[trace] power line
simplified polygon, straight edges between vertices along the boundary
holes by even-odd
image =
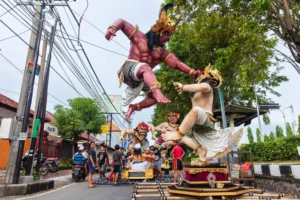
[[[19,36],[29,31],[31,29],[28,29],[16,35],[11,36],[3,39],[0,39],[0,42],[13,38],[17,36],[18,35]]]
[[[95,89],[95,84],[94,87],[93,85],[94,89],[91,88],[91,86],[85,84],[88,82],[84,81],[81,83],[87,86],[85,86],[88,91],[92,92],[92,97],[93,95],[95,99],[101,100],[101,101],[104,106],[101,107],[108,111],[111,110],[108,106],[107,109],[105,109],[106,105],[107,104],[103,102],[102,98],[103,97],[99,98],[100,96],[96,94],[98,93],[96,87]],[[100,85],[103,91],[104,97],[105,95],[108,99],[110,103],[109,107],[110,106],[113,107],[115,111],[116,110],[118,112],[115,107],[112,103],[105,91],[98,78],[97,75],[93,69],[93,68],[83,48],[83,51],[88,62],[93,71],[93,73],[97,79],[98,84]],[[114,120],[117,125],[118,124],[119,127],[120,125],[119,126],[120,123],[123,127],[124,125],[121,121],[121,124],[119,119],[120,118],[116,118],[119,120],[115,121],[116,119],[115,117]],[[79,55],[77,51],[76,53],[84,67],[85,69],[85,65],[82,59]],[[87,72],[89,77],[91,77],[91,75],[86,68],[86,72]],[[74,89],[66,80],[64,81],[67,83]],[[69,40],[72,44],[71,38],[69,38]],[[66,31],[65,29],[65,33],[68,35],[69,35]],[[19,19],[14,16],[16,19],[20,21]],[[93,79],[91,79],[92,83],[94,82]],[[80,76],[76,78],[80,78],[79,80],[81,79]],[[27,43],[23,41],[24,43],[28,45]],[[124,117],[120,115],[120,117],[121,117],[123,118]],[[22,19],[26,21],[23,17]],[[56,73],[59,75],[59,74],[57,71]],[[24,23],[21,24],[25,25],[27,27]],[[30,12],[32,12],[33,11],[28,11]],[[27,24],[29,24],[28,21]],[[81,44],[80,46],[82,47]],[[77,62],[72,62],[75,63]],[[28,10],[28,8],[26,9]],[[35,21],[34,23],[36,23]],[[74,45],[73,47],[75,47]],[[28,12],[27,13],[28,15]],[[29,14],[30,16],[30,13]],[[64,29],[64,26],[63,27]],[[120,122],[117,122],[118,121]]]
[[[18,67],[15,66],[17,65],[15,65],[6,57],[1,53],[0,54],[7,62],[11,64],[11,66],[12,66],[16,69],[21,73],[23,74],[23,70],[22,72]],[[62,101],[57,98],[53,95],[48,92],[48,96],[49,95],[58,101],[67,106],[70,106],[66,104]]]
[[[104,35],[105,35],[105,33],[90,22],[86,19],[85,18],[81,18],[85,21],[86,21],[86,22],[97,30]],[[123,46],[119,43],[117,42],[113,39],[112,41],[114,42],[124,49],[128,51],[130,51],[128,49]],[[73,12],[79,16],[81,15],[79,14],[75,11],[72,9],[72,13]]]

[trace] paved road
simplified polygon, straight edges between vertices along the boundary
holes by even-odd
[[[114,186],[98,185],[97,184],[95,188],[88,188],[87,185],[87,181],[84,182],[74,183],[55,190],[27,197],[17,198],[19,200],[23,200],[27,199],[34,200],[57,200],[55,199],[64,200],[100,200],[129,200],[131,196],[132,190],[132,185],[130,186],[126,185],[122,186]]]

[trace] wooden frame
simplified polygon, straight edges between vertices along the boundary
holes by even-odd
[[[153,169],[152,168],[145,170],[141,171],[127,170],[123,170],[122,175],[122,179],[126,180],[139,179],[153,179],[154,175],[153,173]],[[144,175],[142,176],[130,176],[131,173],[144,173]]]

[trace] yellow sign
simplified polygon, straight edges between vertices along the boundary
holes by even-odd
[[[109,131],[108,125],[102,125],[101,128],[101,133],[104,134],[108,134],[108,129]]]

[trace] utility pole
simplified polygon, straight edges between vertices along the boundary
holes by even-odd
[[[41,121],[40,133],[39,138],[39,149],[37,157],[37,162],[36,171],[38,175],[38,179],[40,176],[41,156],[42,149],[43,143],[43,137],[44,129],[45,117],[47,101],[48,88],[50,72],[50,66],[52,54],[53,47],[55,36],[57,24],[60,19],[56,19],[55,22],[55,23],[52,27],[51,34],[49,51],[47,61],[46,68],[46,72],[44,80],[43,88],[43,92],[39,102],[39,108],[40,112],[39,113],[39,117]],[[41,110],[40,108],[41,106]]]
[[[112,131],[112,125],[113,121],[112,123],[113,119],[113,113],[110,113],[110,130],[109,143],[110,147],[111,145]]]
[[[27,99],[27,88],[30,75],[29,71],[28,66],[29,61],[32,61],[34,57],[36,38],[36,34],[34,33],[37,29],[35,23],[32,23],[32,29],[28,50],[27,57],[26,59],[24,72],[22,84],[16,116],[16,120],[15,120],[12,132],[12,140],[11,144],[9,160],[5,179],[5,183],[12,183],[13,181],[14,174],[17,155],[18,150],[19,142],[17,139],[20,132],[20,128],[22,125],[23,121],[22,116],[24,116],[25,106]],[[36,6],[35,15],[34,13],[33,20],[38,22],[41,11],[41,6]]]
[[[41,37],[42,37],[43,27],[45,16],[45,12],[44,10],[46,6],[66,6],[69,4],[65,3],[49,3],[43,0],[44,1],[37,1],[36,3],[40,5],[41,7],[39,14],[38,21],[38,26],[35,41],[35,48],[34,46],[35,51],[33,55],[34,59],[31,59],[33,67],[28,84],[28,85],[24,86],[24,90],[27,91],[28,89],[28,96],[27,94],[24,98],[25,101],[27,97],[27,100],[24,115],[22,116],[24,120],[23,121],[21,131],[18,139],[19,141],[17,154],[16,163],[14,171],[13,179],[12,183],[17,184],[19,181],[20,169],[21,165],[21,161],[24,148],[25,139],[27,138],[27,130],[28,122],[30,114],[30,110],[32,101],[32,97],[34,85],[35,75],[36,70],[39,56],[39,49]],[[18,2],[17,5],[28,5],[32,6],[32,2]],[[38,126],[37,121],[35,124],[34,123],[36,130]],[[31,160],[33,155],[29,154],[29,157],[31,157]],[[41,129],[42,127],[43,129],[43,123],[42,125]],[[51,55],[50,53],[50,57],[51,59]],[[47,60],[47,64],[48,66],[48,62]],[[50,48],[52,48],[51,45]],[[31,170],[26,170],[29,171]]]
[[[35,109],[33,123],[34,125],[32,131],[31,139],[31,143],[29,153],[29,155],[33,155],[34,157],[35,151],[36,141],[36,137],[38,130],[39,125],[40,123],[40,119],[36,119],[38,111],[39,105],[39,98],[40,100],[43,84],[44,76],[45,60],[46,62],[47,46],[48,34],[46,31],[44,40],[43,45],[41,60],[39,77],[38,86],[35,104]],[[32,173],[32,167],[33,167],[32,163],[33,157],[31,156],[28,161],[26,172],[26,175],[31,175]]]
[[[261,135],[261,140],[264,141],[264,133],[262,131],[261,123],[260,119],[259,106],[257,95],[257,89],[255,88],[257,88],[255,84],[254,88],[256,101],[257,113],[258,121],[259,123],[259,127]]]
[[[37,34],[36,41],[36,50],[35,50],[33,66],[28,87],[28,98],[24,115],[24,119],[21,130],[20,136],[22,135],[27,138],[27,134],[28,122],[30,114],[32,100],[33,90],[34,86],[35,74],[37,67],[39,55],[40,39],[41,41],[43,27],[45,16],[45,12],[43,11],[45,7],[45,4],[42,4],[42,13],[40,13],[40,17],[39,17]],[[16,165],[13,180],[13,184],[17,184],[19,182],[19,178],[21,165],[22,154],[23,154],[25,140],[23,139],[19,141],[19,146],[17,156]],[[29,157],[32,156],[29,153]]]

